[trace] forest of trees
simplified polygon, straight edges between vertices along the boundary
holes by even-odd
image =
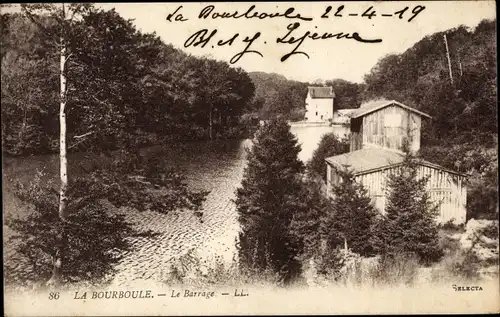
[[[255,94],[253,102],[253,111],[262,119],[268,119],[280,115],[294,121],[303,120],[305,112],[305,99],[307,92],[307,83],[289,80],[284,76],[276,74],[270,74],[262,72],[252,72],[248,74],[255,86]]]
[[[472,31],[463,26],[426,36],[403,53],[385,56],[365,75],[363,83],[359,84],[340,79],[326,80],[319,85],[332,86],[336,96],[334,104],[336,109],[358,108],[363,101],[380,98],[393,99],[425,112],[434,118],[423,127],[422,141],[424,145],[448,145],[469,143],[480,144],[489,147],[495,146],[497,131],[496,77],[496,22],[484,20]],[[250,76],[256,88],[254,106],[263,118],[273,115],[280,114],[291,120],[299,120],[303,118],[307,86],[314,84],[288,80],[281,75],[253,72]],[[449,48],[453,82],[451,83],[444,39],[446,33]]]
[[[237,137],[245,133],[240,117],[249,109],[254,93],[254,86],[246,72],[239,68],[233,68],[227,63],[204,58],[193,57],[164,43],[154,34],[144,34],[138,31],[131,22],[122,18],[114,10],[106,11],[94,9],[73,24],[65,36],[67,49],[70,54],[65,66],[67,81],[67,102],[68,150],[81,151],[94,147],[108,149],[118,143],[129,142],[149,144],[164,139],[184,140]],[[1,73],[2,133],[4,153],[8,155],[25,155],[52,152],[57,148],[58,128],[57,105],[59,101],[59,48],[51,42],[48,35],[58,31],[54,19],[47,17],[36,22],[19,13],[1,15],[2,42],[1,53],[2,62]]]
[[[247,73],[241,69],[229,67],[228,63],[191,56],[166,44],[154,34],[143,34],[114,11],[97,11],[79,20],[75,27],[86,29],[85,37],[68,37],[74,53],[66,68],[72,70],[68,82],[68,92],[72,95],[68,116],[69,150],[85,150],[90,146],[108,147],[121,139],[146,144],[157,142],[159,138],[183,140],[236,137],[244,136],[247,123],[245,114],[261,119],[280,116],[293,121],[303,120],[308,83],[290,80],[281,75],[258,72]],[[496,112],[496,80],[495,21],[483,21],[472,31],[462,27],[427,36],[403,53],[386,56],[375,65],[360,84],[341,79],[325,80],[322,85],[332,86],[336,94],[335,109],[356,108],[364,101],[376,98],[395,99],[430,114],[434,119],[423,127],[422,141],[424,145],[458,144],[479,142],[490,147],[495,145],[497,127]],[[34,22],[19,14],[2,14],[2,133],[5,153],[11,155],[35,154],[54,151],[57,142],[56,119],[53,106],[59,95],[54,93],[58,83],[56,48],[48,42]],[[449,45],[453,84],[450,79],[443,37],[445,33]],[[95,124],[107,127],[98,133],[93,132]],[[51,20],[43,21],[50,28]]]
[[[472,32],[463,26],[450,30],[433,34],[425,37],[402,54],[390,55],[379,61],[365,77],[366,88],[362,99],[371,99],[379,97],[394,99],[427,113],[434,118],[423,129],[422,141],[427,145],[448,143],[459,144],[473,142],[490,146],[494,144],[497,133],[496,74],[496,22],[484,20]],[[443,35],[446,35],[449,48],[453,82],[451,82]]]
[[[326,254],[344,245],[361,254],[390,256],[401,252],[416,253],[422,263],[435,262],[443,255],[437,243],[437,229],[433,221],[435,210],[424,191],[426,180],[416,180],[411,156],[405,162],[406,174],[396,175],[389,180],[388,217],[376,218],[363,186],[346,173],[333,201],[322,196],[315,180],[322,177],[323,156],[346,152],[346,140],[326,139],[307,167],[298,159],[300,147],[286,120],[301,120],[308,84],[289,80],[277,74],[249,73],[215,60],[190,56],[165,43],[154,34],[143,34],[113,10],[104,11],[87,4],[73,5],[25,5],[23,13],[1,14],[1,76],[2,130],[3,152],[9,155],[28,155],[60,151],[61,181],[59,193],[38,175],[30,185],[16,184],[15,195],[35,208],[26,219],[8,219],[9,226],[16,230],[19,250],[32,264],[39,279],[65,283],[73,281],[104,278],[120,258],[109,250],[128,250],[127,236],[152,233],[137,232],[120,216],[109,215],[101,200],[105,197],[114,207],[127,206],[138,211],[148,209],[161,213],[184,208],[198,214],[207,192],[189,190],[181,174],[170,168],[159,157],[147,158],[140,155],[139,146],[166,141],[225,138],[248,136],[245,115],[271,120],[263,124],[255,136],[236,201],[241,230],[239,244],[240,263],[250,271],[275,273],[285,285],[302,275],[300,259],[325,241]],[[364,100],[383,97],[397,100],[430,114],[434,119],[424,126],[422,156],[441,165],[471,173],[468,202],[469,214],[498,216],[497,155],[495,21],[484,21],[472,32],[462,27],[446,32],[451,58],[453,82],[450,76],[442,42],[444,33],[427,36],[402,54],[384,57],[366,76],[363,85],[336,79],[324,83],[333,86],[337,97],[337,108],[354,108]],[[71,151],[116,150],[109,160],[80,176],[67,174],[66,148]],[[98,234],[107,241],[96,247],[82,242]],[[355,218],[359,226],[350,225]]]

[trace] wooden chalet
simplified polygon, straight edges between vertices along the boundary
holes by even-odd
[[[362,183],[367,190],[375,205],[380,211],[384,212],[387,193],[386,182],[387,176],[398,171],[405,157],[401,147],[407,139],[412,152],[417,152],[420,148],[421,123],[423,119],[431,119],[429,115],[393,100],[378,100],[363,104],[351,116],[350,133],[350,152],[345,154],[327,158],[327,191],[330,196],[331,185],[339,184],[340,180],[337,171],[346,168],[351,169],[358,181]],[[465,175],[423,160],[417,160],[419,177],[429,176],[427,188],[432,200],[440,203],[440,213],[437,220],[441,223],[451,221],[457,224],[466,222],[466,194]]]

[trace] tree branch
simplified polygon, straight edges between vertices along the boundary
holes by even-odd
[[[68,147],[68,149],[71,149],[75,147],[80,144],[86,140],[84,137],[94,133],[94,131],[91,131],[84,134],[75,136],[72,138],[78,139],[82,139]]]
[[[84,134],[75,136],[73,137],[78,139],[94,133],[94,131],[91,131]]]
[[[68,147],[68,150],[73,148],[85,141],[85,139],[84,139],[80,140],[81,141],[75,143]]]
[[[67,57],[66,55],[66,58],[64,62],[64,67],[68,61],[73,54],[74,53],[70,53]]]

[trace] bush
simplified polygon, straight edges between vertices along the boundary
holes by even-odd
[[[439,224],[439,228],[445,231],[450,232],[463,232],[464,230],[464,224],[456,224],[452,219],[442,224]]]
[[[348,248],[354,252],[363,256],[369,256],[375,254],[375,247],[374,243],[378,232],[374,232],[376,217],[378,213],[372,203],[367,191],[361,184],[356,182],[354,175],[348,171],[338,171],[342,180],[339,185],[333,186],[332,191],[333,197],[330,208],[326,210],[326,212],[321,219],[321,233],[322,237],[326,242],[326,246],[330,249],[347,244]]]
[[[486,237],[493,240],[495,239],[498,240],[499,238],[499,221],[493,221],[493,222],[484,228],[481,233]]]
[[[433,282],[442,283],[444,282],[449,283],[454,283],[476,281],[480,277],[479,270],[481,265],[479,260],[471,250],[457,250],[446,255],[438,265],[431,270],[431,278]]]
[[[467,219],[487,219],[489,220],[498,219],[499,214],[498,213],[498,165],[490,168],[481,175],[477,173],[474,174],[469,178],[467,196]]]
[[[310,174],[326,181],[327,166],[325,160],[327,158],[332,156],[339,155],[345,153],[349,151],[349,143],[347,138],[340,139],[333,133],[328,133],[323,136],[319,144],[317,149],[313,152],[313,156],[307,164],[307,169]]]
[[[57,192],[53,191],[51,183],[41,182],[45,175],[39,171],[32,183],[27,186],[16,184],[15,194],[23,200],[33,205],[32,211],[25,219],[13,218],[7,219],[7,225],[17,232],[8,241],[17,245],[17,249],[24,258],[19,259],[20,265],[25,259],[31,268],[30,274],[24,274],[19,278],[14,278],[19,275],[14,271],[9,273],[16,283],[24,284],[33,282],[37,284],[47,280],[51,277],[55,259],[59,257],[63,258],[62,267],[63,282],[72,283],[87,280],[98,282],[103,282],[105,277],[114,272],[113,265],[120,260],[122,252],[129,250],[130,246],[125,238],[138,233],[125,220],[123,215],[110,213],[104,205],[95,197],[87,200],[81,190],[82,181],[76,178],[71,188],[72,196],[78,202],[85,200],[85,204],[76,207],[69,205],[72,209],[67,222],[61,222],[58,213],[58,197]]]
[[[373,285],[396,285],[401,284],[410,285],[414,284],[418,276],[419,264],[419,256],[413,253],[403,253],[388,257],[386,256],[382,256],[376,266],[371,267],[368,272],[368,279],[365,281]]]
[[[362,257],[355,253],[349,250],[344,250],[339,248],[323,254],[318,260],[317,271],[319,280],[326,284],[334,283],[338,284],[358,286],[393,286],[401,284],[408,285],[414,284],[418,278],[419,268],[418,256],[411,254],[399,254],[392,257],[380,257],[380,256],[368,258]]]
[[[337,283],[345,284],[353,281],[354,276],[354,283],[360,284],[361,281],[359,273],[360,272],[359,268],[361,257],[357,254],[349,250],[342,249],[341,247],[336,247],[335,249],[325,250],[316,258],[317,267],[316,265],[317,274],[328,283],[332,282]]]

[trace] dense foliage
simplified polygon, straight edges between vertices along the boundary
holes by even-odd
[[[419,178],[417,174],[418,166],[413,156],[407,152],[403,163],[398,172],[389,175],[387,181],[387,188],[388,194],[385,207],[385,215],[379,227],[379,243],[383,254],[390,257],[403,254],[416,255],[422,263],[431,263],[440,259],[443,253],[439,245],[438,228],[436,218],[438,214],[439,206],[432,201],[426,189],[428,177]]]
[[[317,147],[313,153],[312,158],[308,161],[307,165],[307,169],[311,176],[320,178],[326,181],[326,173],[327,167],[325,159],[332,156],[339,155],[345,153],[349,151],[349,143],[347,138],[340,139],[335,133],[329,133],[324,135],[323,135]]]
[[[69,151],[86,150],[90,148],[110,149],[123,142],[156,143],[164,139],[189,139],[241,137],[245,132],[245,127],[240,124],[240,118],[250,107],[254,92],[254,86],[247,74],[241,69],[229,67],[228,63],[190,56],[164,43],[154,34],[144,34],[136,30],[132,22],[122,18],[114,10],[106,11],[90,8],[88,12],[69,27],[65,39],[70,56],[66,66],[68,83],[67,91]],[[57,23],[50,17],[40,18],[38,25],[22,14],[2,14],[2,72],[2,133],[5,154],[14,155],[34,154],[54,151],[57,144],[58,130],[57,106],[59,101],[59,65],[58,48],[50,42],[47,35],[56,32]]]
[[[364,100],[379,97],[396,100],[432,115],[433,120],[424,125],[422,132],[422,143],[427,144],[460,144],[472,142],[492,146],[497,135],[496,70],[496,22],[484,20],[472,31],[463,26],[443,32],[439,32],[425,37],[403,53],[396,55],[390,55],[380,60],[365,77],[366,90],[364,94]],[[453,85],[451,82],[443,35],[446,35],[450,53],[453,81]]]
[[[30,184],[16,183],[14,194],[32,208],[27,216],[8,217],[6,223],[16,232],[9,240],[24,257],[19,259],[16,265],[29,265],[21,278],[16,272],[6,272],[9,282],[17,275],[17,282],[45,282],[51,276],[56,255],[60,255],[62,259],[62,283],[68,283],[86,280],[102,282],[113,275],[115,265],[130,247],[129,239],[134,236],[153,237],[154,232],[142,232],[127,222],[122,213],[115,209],[121,207],[133,208],[138,212],[150,210],[165,214],[173,210],[190,210],[201,216],[201,206],[207,194],[190,190],[185,183],[183,177],[156,157],[145,156],[126,151],[107,155],[101,154],[97,155],[89,154],[86,160],[72,167],[73,173],[69,183],[68,200],[68,221],[61,221],[58,215],[58,194],[53,180],[42,173],[38,174]]]
[[[255,86],[255,96],[253,102],[253,111],[262,119],[269,119],[277,116],[281,116],[287,119],[294,121],[302,120],[305,113],[305,101],[307,93],[307,83],[289,80],[282,75],[274,74],[270,74],[262,72],[252,72],[248,74]]]
[[[303,163],[297,158],[300,148],[295,137],[290,131],[290,126],[282,119],[274,119],[263,124],[258,131],[248,154],[248,164],[245,170],[241,186],[237,191],[236,205],[241,227],[239,246],[240,265],[249,272],[260,274],[268,270],[278,275],[281,282],[287,284],[300,274],[300,264],[296,257],[301,254],[301,245],[292,233],[291,224],[295,214],[300,213],[302,208],[307,208],[306,202],[300,199],[303,193],[302,173],[304,169]]]
[[[369,256],[375,254],[375,242],[378,234],[375,229],[376,227],[376,217],[378,213],[372,203],[366,189],[361,184],[356,181],[354,175],[348,170],[343,171],[341,169],[338,173],[341,178],[341,182],[331,188],[333,197],[330,208],[323,216],[321,220],[321,232],[327,248],[327,252],[331,252],[338,247],[343,247],[345,243],[348,248],[354,252],[363,256]]]
[[[365,88],[365,83],[360,84],[351,82],[343,79],[326,80],[324,85],[332,87],[335,94],[335,100],[334,104],[336,109],[349,109],[358,108],[362,101],[362,94]]]

